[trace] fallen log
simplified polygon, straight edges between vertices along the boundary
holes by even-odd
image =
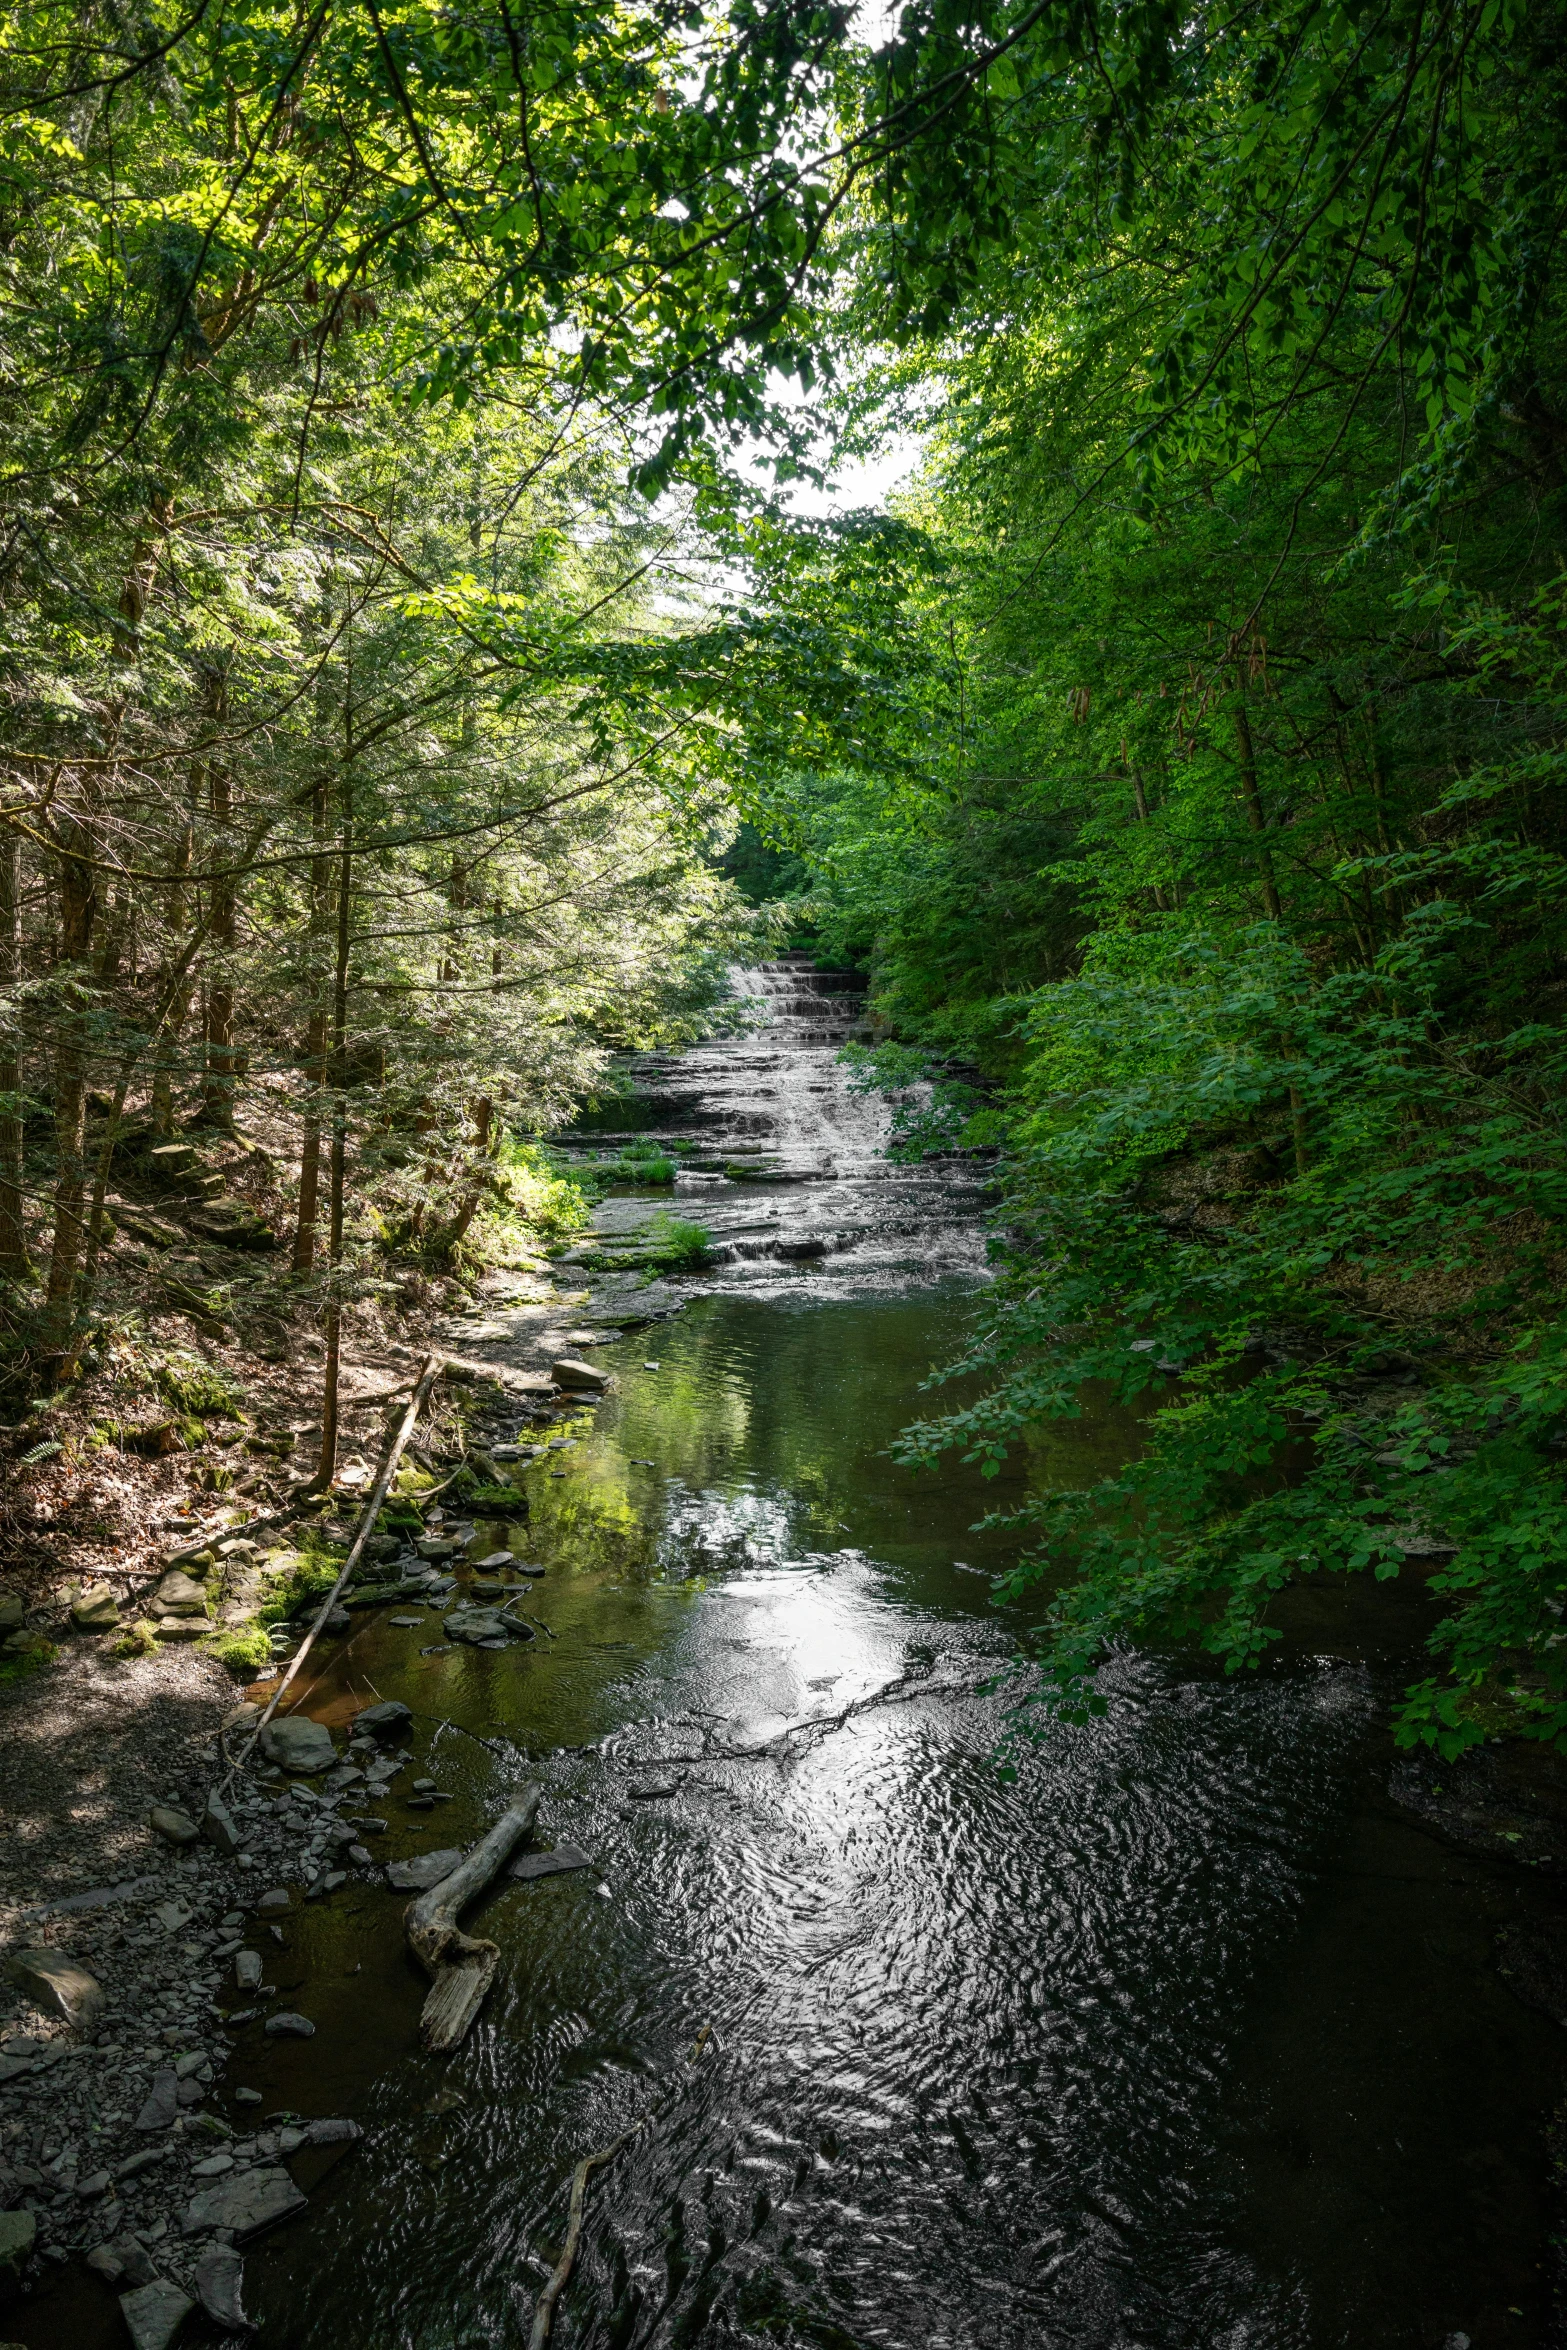
[[[421,2016],[421,2039],[428,2052],[444,2053],[460,2045],[493,1982],[500,1956],[496,1943],[463,1934],[458,1923],[460,1911],[492,1882],[533,1827],[541,1797],[541,1788],[531,1784],[455,1870],[409,1905],[404,1920],[409,1947],[433,1979]]]

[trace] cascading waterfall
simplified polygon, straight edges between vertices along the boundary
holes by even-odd
[[[863,980],[852,972],[817,969],[808,955],[796,954],[733,973],[734,993],[756,1007],[750,1033],[708,1041],[682,1053],[644,1055],[633,1067],[635,1086],[652,1114],[638,1138],[667,1143],[680,1164],[672,1210],[706,1226],[713,1236],[714,1287],[749,1289],[803,1278],[858,1290],[975,1274],[983,1264],[983,1170],[970,1156],[951,1153],[909,1164],[886,1155],[893,1122],[884,1096],[857,1089],[838,1056],[842,1045],[864,1034]],[[658,1208],[644,1197],[607,1200],[595,1221],[603,1239],[634,1235]]]

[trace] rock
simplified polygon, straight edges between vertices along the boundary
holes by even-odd
[[[442,1849],[389,1865],[386,1872],[388,1885],[396,1891],[424,1891],[441,1882],[461,1864],[462,1852],[456,1849]]]
[[[448,1541],[444,1534],[421,1534],[413,1546],[422,1559],[450,1559],[461,1548],[461,1544]]]
[[[102,1583],[87,1585],[72,1602],[69,1611],[72,1624],[78,1630],[92,1632],[111,1630],[118,1627],[120,1620],[117,1596],[111,1587]]]
[[[264,2102],[262,2093],[248,2086],[241,2086],[234,2089],[233,2094],[235,2102],[246,2105],[258,2105]]]
[[[125,2274],[125,2264],[117,2248],[111,2242],[95,2246],[86,2256],[86,2266],[112,2286],[118,2283]]]
[[[187,2235],[223,2229],[242,2239],[306,2208],[306,2199],[282,2168],[261,2166],[235,2174],[195,2197],[186,2210],[180,2224]]]
[[[30,2212],[16,2210],[0,2214],[0,2277],[14,2280],[34,2248],[37,2228],[36,2217]]]
[[[163,2159],[163,2150],[147,2148],[127,2157],[117,2165],[115,2175],[119,2181],[129,2180]]]
[[[178,2113],[178,2079],[174,2070],[170,2068],[158,2072],[154,2077],[149,2094],[135,2120],[135,2128],[143,2131],[162,2130],[170,2126]],[[125,2175],[122,2165],[121,2176]]]
[[[158,1805],[148,1813],[148,1825],[168,1842],[180,1846],[192,1844],[198,1840],[200,1833],[199,1826],[184,1813],[170,1807]]]
[[[242,2307],[243,2260],[233,2246],[216,2244],[204,2253],[194,2272],[195,2289],[203,2311],[217,2326],[236,2331],[251,2331]]]
[[[325,1726],[296,1713],[274,1719],[261,1734],[260,1745],[268,1760],[290,1771],[308,1776],[330,1769],[338,1759],[330,1734]]]
[[[195,2304],[177,2285],[161,2279],[156,2280],[120,2296],[120,2304],[135,2350],[168,2350]]]
[[[321,1898],[339,1888],[348,1878],[345,1870],[328,1870],[318,1875],[307,1888],[306,1898],[312,1900]]]
[[[591,1867],[591,1859],[576,1846],[564,1842],[552,1850],[526,1853],[512,1863],[509,1873],[514,1880],[529,1881],[560,1873],[567,1873]]]
[[[487,1643],[499,1645],[510,1639],[528,1641],[534,1637],[531,1628],[512,1619],[498,1609],[460,1606],[453,1609],[445,1619],[445,1629],[450,1639],[477,1645]]]
[[[59,1951],[43,1948],[21,1950],[11,1958],[6,1969],[9,1979],[25,1991],[35,2004],[65,2019],[73,2028],[90,2032],[101,2020],[107,2001],[102,1987],[90,1973]]]
[[[349,1609],[340,1603],[333,1606],[322,1620],[321,1629],[328,1634],[340,1635],[350,1629],[352,1620]]]
[[[207,1596],[204,1586],[179,1569],[171,1569],[162,1579],[151,1597],[150,1610],[158,1614],[180,1617],[206,1617]]]
[[[206,1618],[166,1615],[158,1619],[156,1627],[159,1638],[165,1642],[192,1643],[205,1637],[208,1627]]]
[[[399,1739],[413,1719],[413,1708],[404,1705],[401,1697],[383,1697],[379,1706],[367,1706],[352,1719],[352,1735],[374,1739]]]
[[[676,1780],[642,1783],[629,1786],[625,1791],[629,1799],[635,1801],[659,1800],[675,1796],[681,1791],[681,1782]]]
[[[281,2011],[268,2018],[264,2026],[264,2033],[270,2037],[281,2037],[306,2038],[313,2037],[316,2031],[316,2024],[295,2011]]]
[[[262,1894],[255,1905],[259,1914],[276,1915],[291,1908],[291,1897],[285,1888],[273,1888]]]
[[[576,1358],[566,1357],[551,1363],[551,1376],[558,1387],[579,1392],[604,1390],[610,1385],[610,1373]]]
[[[240,1834],[236,1823],[227,1808],[215,1794],[209,1793],[200,1824],[201,1836],[223,1854],[231,1856],[239,1851]]]
[[[260,1953],[247,1949],[242,1949],[235,1955],[234,1968],[236,1985],[242,1992],[258,1989],[263,1977],[263,1962]]]
[[[84,2201],[97,2200],[109,2191],[112,2177],[106,2168],[93,2173],[85,2179],[78,2179],[76,2190],[78,2198]]]
[[[9,1590],[0,1589],[0,1635],[8,1634],[15,1631],[24,1621],[27,1606],[21,1596]]]
[[[307,2123],[303,2134],[304,2142],[312,2147],[356,2142],[362,2138],[363,2132],[357,2122],[344,2118],[320,2118]]]
[[[210,2079],[210,2071],[209,2060],[201,2051],[195,2051],[181,2055],[176,2059],[174,2067],[177,2078],[182,2084],[206,2068]]]
[[[481,1572],[508,1569],[514,1564],[514,1555],[511,1551],[503,1549],[494,1552],[475,1563],[477,1570]]]
[[[206,2180],[222,2177],[234,2169],[234,2157],[226,2153],[218,2153],[192,2165],[191,2177]]]

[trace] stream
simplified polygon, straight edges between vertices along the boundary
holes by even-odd
[[[641,1128],[695,1143],[674,1204],[715,1231],[721,1262],[683,1313],[602,1345],[614,1391],[560,1421],[557,1447],[513,1472],[527,1511],[480,1527],[473,1556],[502,1540],[547,1570],[526,1603],[547,1632],[499,1651],[441,1645],[439,1623],[366,1622],[310,1694],[310,1711],[340,1722],[373,1690],[415,1708],[414,1762],[450,1798],[431,1816],[389,1801],[385,1858],[470,1841],[528,1775],[545,1785],[538,1843],[578,1845],[592,1867],[498,1889],[466,1921],[502,1947],[499,1982],[467,2045],[447,2060],[417,2050],[422,1981],[402,1949],[400,1898],[361,1878],[292,1916],[275,1981],[319,2026],[310,2043],[243,2037],[229,2076],[303,2112],[355,2114],[365,2142],[316,2157],[309,2214],[253,2249],[246,2288],[263,2344],[296,2350],[497,2350],[522,2343],[564,2229],[566,2183],[579,2157],[652,2118],[591,2191],[584,2249],[555,2325],[563,2345],[782,2345],[804,2350],[1373,2350],[1546,2341],[1547,2120],[1564,2087],[1560,2033],[1497,1977],[1495,1936],[1556,1899],[1528,1873],[1451,1849],[1390,1802],[1380,1708],[1427,1622],[1419,1593],[1397,1587],[1300,1594],[1266,1673],[1229,1682],[1189,1655],[1126,1655],[1107,1672],[1104,1719],[999,1750],[1016,1692],[993,1686],[1021,1626],[990,1594],[1007,1548],[973,1521],[1062,1459],[1043,1449],[991,1487],[958,1465],[915,1475],[887,1453],[928,1372],[960,1344],[983,1263],[978,1171],[964,1164],[898,1169],[880,1155],[882,1109],[849,1091],[834,1055],[856,1007],[794,963],[752,981],[766,1026],[640,1070]],[[627,1192],[604,1203],[600,1234],[632,1234],[669,1196]],[[1112,1458],[1128,1428],[1084,1420],[1062,1437],[1079,1459]]]

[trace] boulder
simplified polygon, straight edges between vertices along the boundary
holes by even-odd
[[[353,1735],[367,1734],[385,1742],[399,1738],[413,1720],[409,1705],[397,1700],[386,1700],[365,1709],[354,1717],[351,1727]]]
[[[236,1986],[243,1991],[252,1991],[260,1987],[263,1974],[263,1962],[260,1953],[247,1949],[242,1949],[235,1954],[234,1967]]]
[[[196,1823],[180,1810],[158,1804],[148,1813],[148,1824],[156,1833],[167,1841],[178,1846],[191,1845],[199,1839],[200,1831]]]
[[[207,1596],[204,1586],[176,1567],[165,1574],[152,1595],[150,1603],[151,1610],[157,1614],[181,1617],[205,1617],[207,1610]]]
[[[306,2208],[306,2199],[285,2171],[277,2167],[259,2166],[248,2171],[236,2173],[196,2196],[187,2208],[180,2224],[187,2235],[226,2229],[241,2240]]]
[[[7,1969],[8,1976],[39,2006],[62,2017],[77,2030],[93,2030],[103,2016],[107,1996],[95,1978],[63,1953],[49,1948],[24,1949],[11,1957]]]
[[[304,2143],[314,2147],[357,2142],[363,2134],[359,2124],[347,2118],[323,2117],[312,2121],[305,2125],[303,2136]]]
[[[215,2244],[203,2254],[195,2269],[194,2284],[203,2311],[214,2324],[231,2331],[251,2331],[242,2306],[243,2260],[233,2246]]]
[[[120,1620],[117,1596],[107,1584],[96,1583],[87,1585],[72,1602],[69,1611],[72,1624],[77,1630],[91,1632],[111,1630],[118,1627]]]
[[[567,1357],[556,1360],[551,1366],[551,1376],[557,1386],[566,1390],[580,1392],[597,1392],[606,1389],[610,1383],[610,1372],[575,1358]]]
[[[135,2350],[168,2350],[195,2304],[177,2285],[162,2279],[156,2280],[120,2296],[120,2305]]]
[[[424,1891],[441,1882],[458,1868],[463,1856],[458,1849],[440,1849],[389,1865],[386,1872],[388,1884],[393,1890],[409,1892]]]
[[[309,1776],[331,1768],[338,1758],[331,1737],[326,1727],[298,1713],[273,1719],[261,1733],[260,1746],[267,1759],[289,1771]]]
[[[317,2028],[313,2021],[294,2011],[281,2011],[269,2017],[264,2026],[264,2033],[270,2037],[310,2038],[314,2036]]]
[[[209,1627],[204,1617],[179,1616],[170,1614],[158,1619],[156,1627],[159,1638],[165,1642],[190,1643],[203,1639]]]
[[[37,2225],[35,2216],[31,2212],[15,2210],[0,2214],[0,2277],[13,2281],[34,2249]]]
[[[458,1606],[445,1617],[444,1629],[449,1639],[475,1645],[510,1639],[528,1641],[534,1636],[530,1627],[516,1621],[495,1608]]]

